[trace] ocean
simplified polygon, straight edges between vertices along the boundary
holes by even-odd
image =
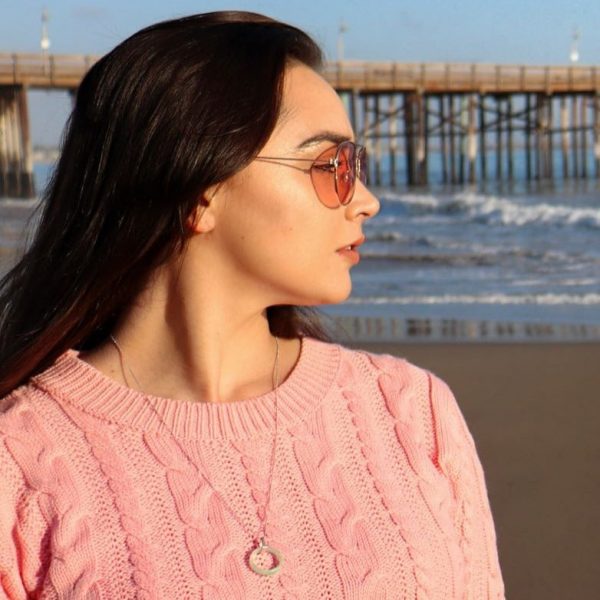
[[[437,187],[416,191],[385,188],[373,189],[381,202],[380,213],[363,227],[368,240],[361,249],[361,262],[354,267],[353,294],[344,305],[332,309],[332,313],[388,316],[499,320],[540,322],[600,324],[600,184],[594,180],[538,185]]]
[[[425,321],[438,322],[463,321],[592,326],[592,330],[600,332],[600,182],[594,179],[568,181],[466,186],[431,186],[421,189],[371,188],[381,201],[381,212],[362,227],[367,239],[361,249],[361,261],[352,270],[353,290],[349,299],[341,305],[321,306],[322,311],[334,317],[372,317],[405,322]],[[16,250],[23,244],[23,228],[37,202],[0,198],[0,274],[8,268]],[[36,182],[45,181],[49,168],[36,164]]]

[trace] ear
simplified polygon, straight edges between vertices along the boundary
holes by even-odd
[[[199,234],[206,233],[213,230],[216,222],[215,215],[215,207],[213,203],[214,197],[217,189],[211,188],[204,192],[199,196],[195,207],[186,220],[186,226],[191,233]]]

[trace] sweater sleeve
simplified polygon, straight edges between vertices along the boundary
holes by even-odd
[[[455,525],[459,533],[461,546],[465,562],[465,571],[467,595],[468,600],[497,600],[505,598],[503,582],[498,558],[496,537],[493,519],[487,493],[484,473],[473,438],[452,392],[445,383],[434,375],[429,374],[429,387],[437,454],[435,458],[439,468],[449,479],[457,507]]]

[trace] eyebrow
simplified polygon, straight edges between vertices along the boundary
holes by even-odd
[[[310,137],[305,140],[298,145],[296,149],[299,150],[309,148],[319,144],[325,141],[333,142],[331,143],[335,144],[339,144],[345,141],[351,141],[351,138],[345,135],[329,131],[324,131]]]

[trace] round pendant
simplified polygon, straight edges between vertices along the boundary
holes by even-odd
[[[283,563],[283,557],[280,551],[267,545],[262,537],[257,548],[254,549],[250,555],[249,562],[251,569],[256,573],[260,575],[271,576],[278,573]],[[255,562],[256,558],[264,551],[268,553],[276,560],[276,564],[272,567],[267,569],[260,568]]]

